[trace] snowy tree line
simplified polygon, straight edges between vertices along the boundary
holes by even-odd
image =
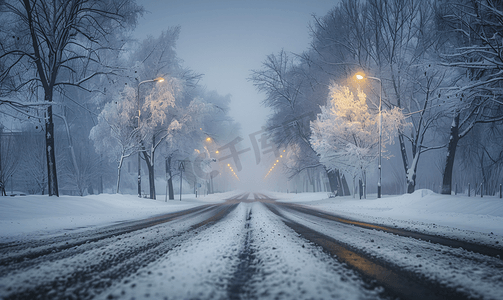
[[[139,157],[139,163],[145,166],[148,177],[148,195],[154,200],[156,196],[155,179],[166,178],[169,183],[169,197],[173,198],[173,180],[180,161],[197,159],[203,169],[211,158],[205,143],[207,137],[224,144],[238,133],[239,126],[228,116],[230,97],[208,91],[197,83],[202,76],[183,66],[174,49],[180,32],[180,27],[167,28],[159,37],[149,36],[140,41],[132,40],[131,33],[144,10],[132,0],[9,0],[0,2],[0,98],[2,133],[0,137],[0,181],[5,185],[12,176],[22,178],[16,187],[25,192],[59,196],[60,191],[71,194],[100,193],[106,189],[116,192],[121,192],[121,172],[125,158]],[[129,181],[128,191],[136,182],[136,174],[134,178],[122,178]],[[185,177],[196,185],[197,177],[190,173]]]
[[[454,183],[465,186],[470,182],[483,183],[486,193],[494,193],[502,178],[502,93],[503,5],[500,1],[484,0],[356,0],[343,0],[323,17],[315,17],[311,25],[312,42],[303,54],[291,54],[284,51],[267,56],[261,69],[252,72],[251,79],[259,91],[265,94],[264,104],[274,110],[266,126],[282,130],[271,130],[270,135],[279,146],[289,149],[285,169],[290,178],[313,171],[326,173],[332,191],[337,190],[339,194],[347,194],[346,178],[365,179],[365,170],[377,170],[375,141],[378,123],[381,89],[383,115],[395,113],[393,131],[382,142],[396,142],[396,146],[387,148],[384,153],[393,166],[383,173],[385,190],[397,185],[405,187],[403,191],[411,194],[419,185],[417,176],[424,172],[422,187],[432,188],[426,184],[425,177],[433,177],[431,169],[439,171],[438,190],[447,195],[454,191]],[[359,72],[380,80],[355,80],[355,74]]]

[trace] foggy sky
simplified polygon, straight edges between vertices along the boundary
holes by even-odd
[[[313,20],[312,15],[324,16],[338,2],[333,0],[316,0],[312,1],[290,0],[256,0],[252,1],[228,0],[187,0],[183,1],[139,0],[139,4],[144,6],[147,12],[140,20],[134,35],[139,40],[144,39],[147,35],[158,36],[162,30],[175,26],[181,25],[181,33],[177,45],[177,56],[185,61],[183,65],[205,75],[200,83],[210,90],[215,90],[223,95],[230,94],[232,99],[231,108],[231,116],[242,125],[242,135],[244,139],[239,146],[250,147],[248,134],[259,131],[264,124],[269,111],[261,105],[264,95],[257,93],[252,83],[247,80],[252,69],[261,69],[261,64],[269,54],[276,53],[282,49],[289,52],[300,53],[308,48],[310,40],[308,25]],[[242,182],[262,180],[268,168],[267,166],[256,167],[253,153],[249,152],[243,156],[243,170],[239,174]]]

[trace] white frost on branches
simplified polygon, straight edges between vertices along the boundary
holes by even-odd
[[[331,84],[327,106],[321,106],[321,113],[317,115],[317,120],[311,122],[312,133],[310,140],[323,165],[330,170],[341,170],[354,178],[360,175],[363,179],[363,174],[378,156],[379,134],[379,114],[370,112],[367,105],[366,96],[361,90],[356,96],[351,93],[348,87]],[[382,112],[382,149],[384,154],[386,144],[392,144],[400,128],[406,127],[405,118],[400,109],[394,108]]]
[[[136,94],[134,88],[126,87],[121,94],[115,95],[113,101],[106,104],[98,117],[98,124],[91,129],[89,137],[94,143],[96,152],[103,155],[111,160],[116,162],[118,169],[117,192],[119,191],[120,177],[120,172],[124,159],[139,151],[137,119],[138,114],[137,107]]]
[[[89,138],[94,141],[96,152],[104,155],[112,161],[120,162],[121,158],[126,157],[134,153],[138,150],[137,135],[137,111],[136,96],[134,88],[126,87],[121,94],[115,95],[113,100],[105,105],[98,117],[98,124],[91,129]]]
[[[180,80],[173,78],[165,78],[164,82],[155,84],[151,91],[145,99],[142,106],[142,113],[140,125],[142,126],[142,138],[147,139],[157,131],[165,129],[165,122],[171,120],[174,114],[175,98],[181,93],[182,87]]]

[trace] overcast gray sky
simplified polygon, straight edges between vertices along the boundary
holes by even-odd
[[[140,20],[135,33],[136,38],[141,39],[149,35],[158,36],[161,31],[173,26],[181,25],[181,33],[177,46],[178,57],[184,60],[184,65],[204,75],[201,83],[211,90],[215,90],[224,95],[231,94],[231,115],[242,125],[243,147],[251,147],[247,135],[262,129],[269,111],[261,105],[264,95],[257,93],[252,83],[247,80],[252,69],[261,69],[261,63],[269,54],[276,53],[282,49],[289,52],[300,53],[308,48],[310,40],[308,25],[313,20],[312,15],[323,16],[336,4],[338,0],[251,0],[247,1],[235,0],[171,0],[167,1],[155,0],[139,0],[138,3],[144,6],[147,12]]]

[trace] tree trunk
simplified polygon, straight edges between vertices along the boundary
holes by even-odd
[[[412,176],[413,180],[414,181],[411,181],[407,180],[407,193],[411,194],[412,193],[415,191],[415,184],[416,172],[414,172]]]
[[[413,154],[414,155],[412,163],[406,175],[407,175],[407,193],[413,193],[415,190],[418,163],[420,156],[420,146],[415,145],[413,146],[418,148],[417,149]]]
[[[343,186],[341,178],[340,173],[337,169],[335,172],[336,173],[337,187],[337,196],[344,196]]]
[[[356,196],[357,191],[356,182],[356,178],[357,177],[353,176],[353,198],[357,197]]]
[[[116,192],[118,195],[119,191],[120,182],[121,174],[121,170],[124,158],[125,157],[121,155],[120,161],[118,167],[118,174],[117,181]]]
[[[103,169],[100,169],[100,174],[98,190],[98,194],[103,194]],[[103,166],[103,154],[101,154],[100,157],[100,165]]]
[[[336,170],[329,171],[326,169],[325,168],[329,182],[330,188],[330,192],[339,192],[339,182],[338,178],[339,176],[339,172]],[[336,195],[340,195],[339,193]]]
[[[342,174],[341,179],[343,190],[343,192],[344,196],[349,195],[351,194],[347,181],[344,175],[343,176]]]
[[[57,179],[56,165],[54,141],[54,126],[53,119],[52,104],[47,109],[46,124],[45,122],[46,132],[46,154],[47,160],[48,182],[48,196],[59,196],[58,184]],[[52,102],[52,97],[46,96],[46,100],[49,102]]]
[[[167,179],[168,185],[169,200],[174,200],[174,192],[172,179],[171,162],[171,156],[169,156],[166,161],[166,171],[168,175],[168,181]]]
[[[363,182],[360,178],[359,180],[359,199],[362,199],[363,195]]]
[[[441,194],[445,194],[450,195],[452,190],[452,177],[454,162],[455,154],[457,146],[459,139],[459,121],[460,117],[459,113],[456,113],[451,126],[450,135],[445,166],[443,174],[443,178]]]
[[[403,135],[400,131],[399,133],[399,142],[403,165],[405,173],[407,188],[407,193],[413,193],[415,190],[415,181],[416,173],[414,170],[413,179],[415,179],[411,181],[408,175],[410,170],[409,168],[407,155],[406,148],[404,140]]]
[[[155,184],[154,179],[155,181],[154,174],[154,168],[152,162],[147,155],[146,151],[144,149],[143,152],[144,156],[148,171],[149,179],[149,191],[150,195],[149,198],[152,199],[156,199],[155,190]]]
[[[73,142],[70,131],[70,127],[67,121],[66,114],[66,109],[65,112],[63,116],[59,116],[63,121],[64,123],[68,141],[70,153],[72,159],[72,163],[74,168],[75,176],[76,174],[75,178],[77,178],[77,185],[81,184],[78,181],[81,179],[80,172],[75,153],[73,145]]]
[[[366,176],[366,172],[364,169],[363,174],[362,182],[363,186],[363,195],[364,199],[366,199],[367,193],[367,185]]]
[[[30,1],[24,0],[23,5],[26,12],[26,21],[30,31],[31,45],[33,48],[33,55],[35,64],[36,64],[38,76],[44,89],[44,101],[49,104],[45,121],[45,127],[46,131],[45,135],[46,147],[46,158],[48,177],[48,196],[59,196],[56,162],[55,156],[54,137],[53,106],[52,108],[54,83],[58,72],[58,67],[53,63],[54,69],[50,70],[49,74],[46,74],[43,63],[44,61],[41,54],[39,41],[37,35],[34,23],[35,23],[33,12]],[[57,56],[52,58],[57,61]]]

